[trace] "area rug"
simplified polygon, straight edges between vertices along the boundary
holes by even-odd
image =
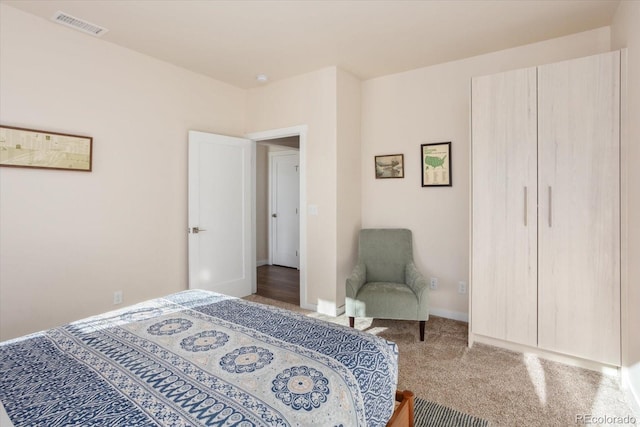
[[[485,427],[489,425],[487,421],[455,410],[439,404],[416,397],[414,403],[414,421],[415,427]]]

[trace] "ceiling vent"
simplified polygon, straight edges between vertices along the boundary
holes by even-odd
[[[53,21],[72,28],[76,29],[94,36],[99,37],[109,31],[109,30],[103,27],[93,24],[60,11],[57,11],[52,18]]]

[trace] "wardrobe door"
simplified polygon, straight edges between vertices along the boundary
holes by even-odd
[[[619,51],[538,67],[539,176],[539,344],[542,348],[614,365],[620,365],[620,211],[619,138],[620,68]]]
[[[471,325],[472,333],[528,345],[535,346],[537,337],[536,242],[537,235],[536,202],[536,68],[530,68],[472,79],[472,208]]]

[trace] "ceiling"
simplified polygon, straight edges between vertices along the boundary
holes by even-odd
[[[392,0],[291,1],[129,0],[0,0],[6,4],[49,20],[57,10],[110,29],[102,39],[174,64],[241,88],[257,87],[256,75],[264,73],[273,81],[331,66],[337,66],[350,72],[363,80],[495,51],[610,25],[619,0],[482,0],[414,1]]]

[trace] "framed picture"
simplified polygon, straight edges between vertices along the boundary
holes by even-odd
[[[451,169],[451,142],[440,142],[442,143],[421,144],[421,153],[422,187],[437,186],[452,186]]]
[[[0,125],[0,167],[20,167],[82,171],[90,172],[92,168],[92,137],[65,134]]]
[[[375,173],[376,179],[395,178],[404,178],[404,161],[403,154],[394,154],[392,155],[387,155],[375,156]]]

